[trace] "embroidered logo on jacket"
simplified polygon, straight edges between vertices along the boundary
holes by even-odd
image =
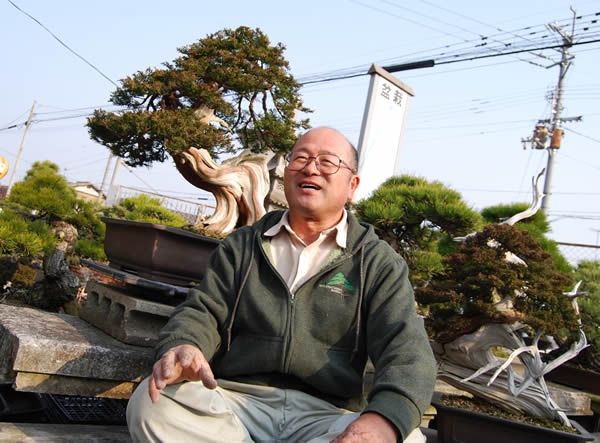
[[[354,295],[355,287],[348,281],[341,271],[331,278],[326,284],[320,285],[320,287],[325,288],[337,294],[344,296],[350,296]]]

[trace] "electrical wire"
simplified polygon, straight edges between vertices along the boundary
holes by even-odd
[[[6,0],[13,6],[22,13],[34,21],[45,30],[56,40],[64,47],[84,62],[91,67],[103,77],[116,87],[119,85],[111,79],[98,68],[75,51],[71,48],[58,37],[49,29],[44,25],[37,19],[22,9],[18,6],[11,0]]]
[[[130,173],[151,190],[154,192],[157,192],[153,187],[146,182],[134,172],[134,170],[130,167],[123,161],[119,158],[116,160],[120,161],[121,165],[123,165]]]
[[[580,133],[567,127],[563,127],[562,129],[564,129],[575,134],[588,139],[597,143],[600,143],[600,139],[597,139]]]

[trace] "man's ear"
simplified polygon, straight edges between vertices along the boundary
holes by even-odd
[[[354,174],[351,178],[349,185],[349,189],[347,201],[352,201],[353,199],[354,194],[360,182],[360,177]]]

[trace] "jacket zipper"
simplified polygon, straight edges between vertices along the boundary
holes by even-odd
[[[274,267],[263,248],[260,236],[257,236],[255,240],[259,243],[259,248],[263,256],[271,269],[281,282],[288,293],[290,303],[288,304],[286,324],[284,335],[281,366],[282,368],[282,373],[287,374],[289,371],[291,364],[290,351],[292,347],[292,336],[293,326],[295,293],[290,291],[286,283]],[[296,289],[296,293],[305,285],[314,279],[318,279],[325,273],[333,269],[352,258],[352,253],[342,255],[325,267],[320,270]]]
[[[283,356],[283,373],[289,373],[291,364],[292,363],[290,355],[291,354],[293,335],[292,337],[293,325],[293,320],[294,302],[295,294],[288,290],[291,295],[291,300],[290,307],[288,310],[288,328],[286,328],[286,332]],[[301,288],[312,280],[321,278],[322,275],[339,266],[352,257],[351,253],[346,255],[343,255],[329,265],[323,268],[302,284],[295,291],[299,292]]]
[[[291,344],[291,337],[293,313],[294,302],[295,296],[289,289],[286,282],[283,279],[279,273],[274,267],[261,244],[260,236],[256,236],[256,240],[259,244],[259,248],[264,259],[272,271],[279,279],[283,287],[287,291],[289,303],[287,305],[287,316],[283,334],[283,344],[281,366],[280,365],[282,373],[286,373],[289,363],[285,364],[290,360],[287,355]]]

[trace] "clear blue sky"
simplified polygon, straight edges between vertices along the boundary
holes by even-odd
[[[556,21],[563,26],[571,22],[571,5],[578,13],[576,41],[600,39],[600,2],[580,0],[508,1],[501,2],[422,0],[344,0],[288,2],[269,0],[228,2],[108,0],[101,2],[12,0],[20,8],[30,14],[113,81],[177,57],[177,49],[223,28],[243,25],[261,28],[273,42],[283,42],[293,75],[302,82],[312,78],[347,73],[349,68],[366,71],[371,63],[386,65],[432,58],[439,62],[493,53],[494,45],[523,46],[529,41],[551,45],[561,43],[558,34],[545,30],[544,25]],[[546,166],[547,152],[522,149],[521,138],[530,136],[538,119],[550,118],[548,97],[557,83],[558,67],[545,68],[559,60],[559,53],[552,50],[537,51],[547,59],[527,53],[437,65],[433,68],[396,73],[416,94],[411,102],[402,151],[402,172],[437,180],[460,192],[468,204],[477,209],[496,204],[531,201],[530,179]],[[34,100],[38,102],[17,172],[18,181],[35,160],[55,161],[68,180],[101,183],[109,152],[88,138],[84,115],[106,104],[115,86],[54,39],[46,30],[5,0],[0,0],[0,37],[4,67],[0,73],[3,94],[0,109],[0,153],[13,167],[24,130],[23,125]],[[600,81],[598,70],[600,42],[572,47],[574,59],[566,78],[563,117],[583,116],[583,122],[566,124],[565,136],[555,164],[549,215],[553,231],[551,236],[560,241],[595,244],[600,223]],[[314,110],[310,120],[313,126],[327,125],[339,129],[354,142],[358,141],[369,79],[365,77],[308,85],[301,90],[306,105]],[[169,162],[147,169],[119,170],[118,184],[156,190],[187,199],[196,199],[204,194],[187,183]],[[8,184],[12,169],[0,183]]]

